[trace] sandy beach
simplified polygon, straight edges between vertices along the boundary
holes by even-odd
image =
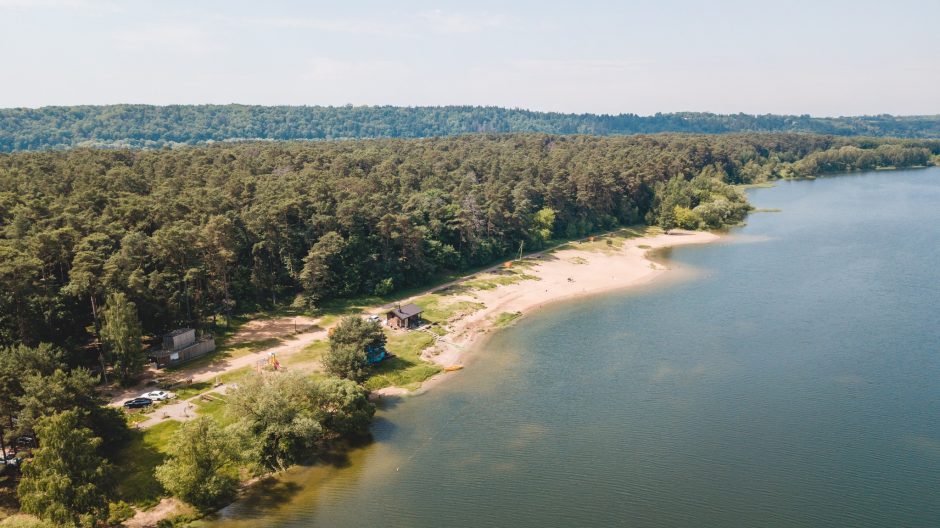
[[[509,268],[493,268],[434,291],[443,294],[450,288],[510,271],[518,273],[521,269],[523,280],[489,289],[468,288],[465,292],[448,296],[451,303],[468,302],[483,304],[482,308],[453,318],[444,326],[448,332],[438,340],[435,346],[425,351],[424,358],[445,367],[461,366],[467,355],[486,336],[499,328],[499,317],[521,317],[549,304],[578,297],[594,295],[644,284],[654,280],[670,270],[649,257],[649,252],[661,248],[712,242],[720,238],[718,234],[696,231],[673,230],[668,234],[659,234],[626,238],[611,237],[613,243],[607,246],[606,239],[601,237],[589,242],[566,244],[560,248],[529,256]],[[377,391],[378,395],[393,395],[407,393],[403,388],[389,387]],[[448,376],[451,372],[445,372],[426,381],[421,388],[425,389]]]

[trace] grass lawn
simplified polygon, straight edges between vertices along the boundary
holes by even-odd
[[[202,397],[194,399],[192,403],[195,405],[198,414],[212,417],[217,423],[223,427],[229,425],[235,421],[233,417],[226,411],[226,401],[225,397],[217,393],[206,395],[204,400]]]
[[[493,322],[493,326],[497,328],[507,326],[517,319],[522,315],[521,312],[502,312],[495,318]]]
[[[314,341],[295,354],[286,359],[288,368],[293,364],[300,364],[319,360],[329,349],[329,342],[326,338],[322,340]]]
[[[364,385],[367,390],[374,390],[389,386],[399,386],[410,390],[414,390],[423,381],[440,372],[441,368],[434,364],[420,359],[420,353],[425,349],[433,344],[435,338],[423,332],[413,331],[390,333],[386,349],[396,356],[386,360],[374,367],[372,373]]]
[[[154,469],[163,462],[166,456],[166,448],[170,443],[172,436],[181,424],[174,420],[168,420],[145,430],[131,430],[131,441],[114,458],[114,465],[117,475],[117,498],[139,507],[153,507],[166,494],[154,475]]]
[[[184,371],[214,365],[229,359],[233,359],[264,350],[282,343],[283,341],[278,338],[271,338],[261,340],[241,343],[234,345],[219,346],[216,350],[202,357],[183,363],[165,368],[167,372],[171,372]]]
[[[465,288],[479,290],[487,290],[494,289],[500,286],[514,284],[526,280],[541,280],[539,277],[514,270],[502,270],[484,275],[479,278],[466,281],[460,284],[460,287]]]
[[[420,297],[414,300],[414,303],[421,307],[424,311],[421,315],[422,318],[433,323],[444,324],[451,318],[458,314],[468,314],[483,308],[484,304],[468,301],[454,301],[450,299],[445,295],[436,293],[432,293]]]
[[[217,380],[222,383],[231,383],[236,382],[252,371],[252,367],[241,367],[241,368],[221,374],[212,380],[197,382],[190,384],[183,384],[177,385],[168,389],[175,394],[178,400],[190,398],[211,390],[215,385]]]

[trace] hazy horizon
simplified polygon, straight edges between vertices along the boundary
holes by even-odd
[[[704,5],[686,0],[669,0],[652,5],[591,0],[577,5],[536,2],[435,2],[411,0],[390,6],[380,2],[359,2],[355,6],[284,1],[265,3],[207,1],[194,5],[175,0],[153,4],[106,0],[0,0],[0,47],[6,59],[1,76],[0,108],[125,104],[222,104],[314,106],[494,106],[546,112],[647,115],[680,112],[810,115],[819,117],[940,114],[940,96],[935,88],[940,80],[940,37],[932,26],[940,13],[937,2],[794,2],[782,8],[778,3],[728,1]]]
[[[807,115],[813,118],[830,118],[875,117],[885,115],[893,117],[925,117],[940,116],[940,112],[929,114],[892,114],[886,113],[831,115],[803,114],[779,114],[766,112],[760,113],[738,112],[715,112],[692,110],[679,110],[667,112],[640,113],[636,112],[569,112],[519,107],[510,107],[494,105],[449,104],[443,105],[432,105],[350,104],[261,104],[236,102],[226,103],[172,103],[162,104],[131,102],[114,102],[116,103],[93,104],[55,105],[4,107],[0,107],[0,110],[12,110],[25,108],[32,110],[38,110],[43,108],[93,106],[101,107],[116,106],[148,106],[161,107],[184,106],[226,106],[230,105],[241,106],[276,107],[306,107],[339,108],[349,106],[353,107],[372,108],[388,107],[399,108],[436,108],[459,107],[497,108],[515,111],[520,111],[538,113],[555,113],[573,115],[595,115],[599,116],[634,115],[641,117],[652,117],[658,114],[684,114],[747,115],[757,116],[768,115],[783,115],[802,116]]]

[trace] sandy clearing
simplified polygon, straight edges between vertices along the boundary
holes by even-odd
[[[233,358],[220,359],[207,365],[168,372],[157,371],[158,375],[166,379],[179,381],[190,380],[194,383],[213,380],[223,374],[245,367],[250,367],[256,365],[258,361],[266,358],[269,354],[274,353],[286,367],[290,356],[300,351],[313,342],[324,339],[328,336],[328,329],[314,325],[310,330],[297,334],[277,345],[252,353]],[[132,388],[123,390],[115,395],[111,396],[109,406],[120,406],[126,400],[155,389],[139,385]]]
[[[318,322],[317,318],[299,315],[253,320],[248,322],[241,326],[235,334],[227,341],[225,345],[233,345],[276,338],[283,338],[290,335],[305,332]]]

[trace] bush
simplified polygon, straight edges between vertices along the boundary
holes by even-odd
[[[701,223],[701,219],[699,215],[692,210],[681,206],[676,206],[674,212],[675,223],[678,228],[693,230],[699,228]]]
[[[132,518],[136,513],[135,509],[124,501],[120,501],[116,503],[113,502],[109,504],[109,508],[108,525],[117,525],[122,523],[128,519]]]
[[[33,516],[21,514],[17,514],[0,521],[0,527],[5,528],[55,528],[53,524],[44,521]]]
[[[157,528],[179,528],[191,526],[192,523],[200,519],[199,515],[183,514],[178,515],[165,519],[161,519],[156,523]]]
[[[393,279],[389,277],[382,280],[376,285],[374,291],[375,295],[382,296],[388,295],[394,291],[394,283]]]

